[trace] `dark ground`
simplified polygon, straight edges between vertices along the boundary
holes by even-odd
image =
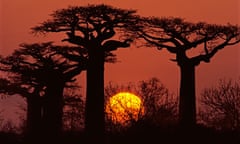
[[[183,144],[191,144],[189,143],[196,144],[240,144],[240,132],[226,131],[218,131],[208,128],[200,126],[193,130],[189,130],[179,129],[175,127],[160,128],[152,127],[143,127],[139,127],[131,128],[121,133],[107,133],[106,140],[106,144],[178,144],[176,143]],[[86,140],[84,140],[84,136],[83,132],[64,132],[64,134],[60,137],[53,143],[60,144],[87,144]],[[24,135],[20,135],[12,133],[8,133],[0,132],[0,144],[26,144],[26,140],[24,139]],[[42,143],[41,140],[36,140],[35,144]],[[51,140],[46,140],[46,142],[51,142]]]

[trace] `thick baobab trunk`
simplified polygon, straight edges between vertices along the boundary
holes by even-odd
[[[27,138],[29,142],[30,143],[31,143],[37,140],[41,137],[41,125],[42,121],[41,116],[41,105],[40,96],[36,95],[37,96],[33,96],[27,97]]]
[[[63,96],[64,84],[61,80],[60,78],[53,80],[52,78],[51,81],[47,87],[46,92],[46,96],[44,100],[43,110],[44,128],[45,132],[44,132],[46,141],[47,140],[52,140],[56,142],[56,140],[59,140],[62,130],[62,125],[63,107]]]
[[[181,78],[180,87],[180,102],[179,111],[180,125],[184,127],[185,129],[186,127],[190,128],[194,127],[196,123],[196,107],[195,88],[195,65],[194,65],[187,63],[188,64],[180,65]]]
[[[104,51],[101,49],[97,49],[91,50],[90,48],[89,53],[89,59],[87,69],[87,84],[86,105],[85,124],[85,128],[87,136],[89,142],[98,143],[103,143],[104,139],[105,128],[104,115]]]

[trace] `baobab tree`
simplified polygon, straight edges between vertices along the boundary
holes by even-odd
[[[180,75],[181,79],[180,84],[180,94],[179,115],[180,125],[187,127],[193,127],[196,123],[196,114],[195,81],[195,68],[202,62],[210,63],[211,58],[215,56],[217,52],[228,46],[234,45],[240,42],[240,34],[239,27],[235,25],[223,25],[209,24],[202,22],[194,23],[188,22],[181,18],[175,18],[171,17],[167,18],[158,18],[152,17],[150,18],[144,18],[140,25],[142,25],[142,29],[136,29],[140,37],[147,41],[149,45],[156,47],[158,50],[165,49],[172,54],[175,54],[176,58],[172,61],[176,62],[180,69]],[[192,53],[190,52],[195,49],[199,49],[199,54]]]
[[[86,48],[88,53],[87,78],[86,110],[85,121],[85,129],[91,140],[99,142],[104,136],[104,67],[104,60],[105,54],[110,52],[119,48],[126,48],[130,46],[131,39],[133,35],[129,32],[125,30],[128,26],[135,25],[136,21],[134,14],[136,10],[127,10],[113,7],[102,4],[100,5],[76,6],[58,10],[51,14],[52,18],[33,28],[33,32],[40,32],[47,33],[51,32],[62,33],[60,32],[66,33],[67,36],[68,37],[62,40],[71,43],[77,45],[81,48]]]
[[[10,94],[19,94],[24,97],[26,97],[27,103],[27,133],[29,137],[34,140],[40,135],[46,136],[42,139],[47,139],[47,137],[51,137],[53,139],[60,134],[62,126],[63,97],[63,91],[66,86],[68,82],[73,82],[76,75],[80,74],[80,72],[86,69],[86,64],[87,56],[83,49],[79,49],[74,47],[55,46],[50,42],[46,43],[38,44],[22,44],[19,49],[15,50],[13,54],[5,58],[1,58],[0,62],[3,66],[0,70],[10,72],[9,79],[1,79],[7,82],[1,87],[3,88],[0,92]],[[78,61],[74,61],[74,57],[78,59]]]

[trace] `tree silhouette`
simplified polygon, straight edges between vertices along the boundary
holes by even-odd
[[[110,124],[109,129],[112,130],[111,123],[112,120],[114,126],[113,130],[120,130],[139,125],[143,127],[146,125],[151,125],[155,127],[166,127],[169,125],[173,125],[176,123],[177,111],[177,101],[174,97],[166,87],[158,78],[153,77],[147,80],[143,80],[136,84],[132,83],[125,85],[120,85],[109,83],[105,88],[105,94],[108,101],[113,95],[114,95],[120,92],[130,92],[135,94],[141,98],[142,104],[138,112],[137,117],[132,115],[132,111],[127,109],[126,106],[122,105],[122,108],[125,109],[126,114],[124,114],[121,116],[116,114],[114,110],[112,111],[107,102],[106,104],[107,120]],[[120,125],[118,123],[114,123],[114,119],[120,116],[123,121]]]
[[[215,127],[217,129],[223,130],[240,131],[240,79],[236,80],[226,80],[222,79],[224,80],[219,80],[218,85],[210,88],[205,88],[201,94],[201,102],[202,106],[200,115],[200,119],[207,125],[211,127]]]
[[[22,81],[23,77],[21,79],[21,76],[16,72],[11,72],[12,73],[8,75],[8,79],[4,78],[0,78],[1,84],[1,90],[0,92],[7,95],[11,95],[18,94],[24,97],[26,97],[27,105],[27,115],[26,132],[29,138],[38,139],[39,133],[40,135],[41,123],[41,109],[40,105],[41,102],[39,92],[40,94],[39,85],[32,85],[25,81],[25,82]],[[17,63],[12,63],[12,59],[7,59],[1,58],[1,71],[6,71],[10,73],[12,66]],[[30,91],[30,90],[33,86],[34,89]]]
[[[188,22],[180,18],[156,18],[153,17],[149,18],[144,18],[141,24],[142,28],[138,30],[139,36],[148,42],[148,45],[157,47],[158,50],[165,49],[172,54],[175,54],[176,58],[172,61],[176,62],[180,69],[181,78],[180,85],[180,103],[179,108],[180,124],[185,127],[193,127],[196,123],[195,80],[195,67],[199,65],[202,61],[203,62],[209,63],[212,57],[218,52],[227,46],[231,46],[236,44],[240,42],[239,35],[240,37],[239,27],[230,24],[226,25],[207,24],[202,22],[194,23]],[[199,49],[200,54],[196,54],[195,49]]]
[[[166,87],[158,78],[154,77],[149,79],[140,81],[136,83],[129,83],[125,85],[121,85],[115,84],[111,82],[105,86],[105,94],[107,99],[106,106],[106,127],[108,132],[110,136],[118,137],[118,139],[111,139],[112,143],[155,143],[158,141],[170,143],[173,135],[172,128],[176,126],[177,122],[177,99]],[[122,108],[125,109],[124,113],[120,114],[109,106],[109,101],[111,97],[120,92],[126,92],[126,91],[134,94],[140,97],[142,103],[140,109],[133,111],[124,105],[122,105]],[[115,119],[119,119],[119,116],[122,121],[120,123],[115,121]],[[124,102],[120,100],[120,103]],[[138,112],[136,116],[136,112]]]
[[[84,49],[80,49],[73,47],[55,46],[50,43],[34,44],[23,44],[20,49],[16,50],[12,55],[5,58],[1,59],[1,63],[6,66],[1,70],[12,72],[13,74],[10,80],[4,80],[9,82],[4,85],[4,91],[10,94],[16,93],[26,97],[27,101],[27,127],[28,133],[30,138],[34,138],[41,134],[45,136],[45,139],[51,138],[55,140],[60,133],[62,128],[63,95],[63,90],[67,83],[74,81],[74,77],[79,74],[82,70],[86,69],[86,63],[87,57]],[[74,57],[78,59],[78,61],[74,61]]]
[[[84,125],[84,101],[81,95],[79,95],[78,91],[75,90],[79,87],[74,88],[76,89],[70,88],[71,89],[67,88],[65,91],[64,100],[64,113],[63,117],[64,125],[65,130],[72,132],[74,132],[78,131],[82,129]]]
[[[139,89],[141,97],[142,97],[146,113],[145,114],[145,118],[147,118],[147,121],[151,121],[152,124],[157,126],[166,127],[169,125],[174,125],[176,122],[176,118],[178,115],[177,111],[177,107],[178,103],[176,98],[173,93],[172,94],[166,86],[158,79],[158,78],[154,77],[148,80],[144,80],[140,81],[139,85]]]
[[[125,48],[130,46],[131,38],[131,33],[128,33],[125,29],[130,25],[134,25],[136,20],[132,15],[136,12],[133,10],[127,10],[116,8],[109,6],[101,4],[102,5],[96,5],[80,6],[70,7],[66,9],[62,9],[55,11],[51,16],[53,18],[44,22],[39,26],[34,27],[33,30],[35,32],[66,32],[67,38],[62,40],[77,45],[81,48],[86,48],[89,56],[87,70],[87,83],[86,106],[86,114],[85,125],[86,131],[92,141],[103,141],[104,135],[104,67],[104,59],[106,52],[108,53],[119,48]],[[121,36],[124,40],[118,40],[113,36]]]

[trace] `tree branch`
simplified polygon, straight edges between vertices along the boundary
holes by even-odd
[[[240,42],[240,40],[238,40],[232,43],[229,43],[229,41],[234,37],[232,37],[228,39],[222,43],[217,46],[213,48],[211,52],[207,52],[205,55],[201,55],[191,58],[192,61],[197,65],[202,61],[207,62],[205,63],[209,63],[211,58],[220,50],[224,48],[226,46],[238,43]]]
[[[105,52],[106,51],[110,51],[117,50],[119,48],[126,48],[130,46],[130,42],[132,42],[132,40],[131,39],[127,39],[123,42],[122,42],[115,40],[109,40],[105,42],[102,46]]]
[[[151,44],[153,44],[155,46],[159,47],[161,50],[161,48],[165,48],[171,53],[177,53],[177,49],[178,48],[167,45],[159,43],[153,40],[150,40],[147,36],[143,35],[140,35],[141,39],[142,38]]]
[[[67,39],[63,39],[62,41],[67,41],[73,44],[79,45],[85,47],[87,45],[88,41],[88,40],[80,36],[76,36],[75,34],[71,32],[67,32],[66,35],[67,33],[68,37]]]
[[[115,32],[113,26],[108,26],[104,27],[104,30],[103,31],[98,33],[97,39],[102,42],[103,41],[113,37],[115,34]]]

